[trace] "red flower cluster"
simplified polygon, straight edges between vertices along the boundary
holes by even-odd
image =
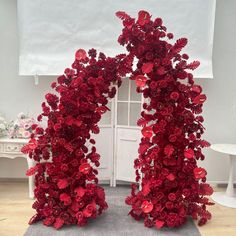
[[[33,127],[34,132],[29,143],[22,148],[22,152],[30,154],[28,156],[38,162],[35,167],[31,168],[27,171],[27,175],[35,175],[35,188],[34,192],[36,199],[32,207],[37,211],[36,215],[31,218],[30,224],[42,219],[44,224],[48,226],[53,225],[57,230],[64,225],[76,224],[80,226],[84,226],[89,218],[95,218],[107,208],[107,205],[103,188],[97,185],[98,181],[97,177],[100,155],[96,152],[95,141],[91,136],[92,133],[96,134],[100,132],[97,123],[101,120],[101,115],[107,111],[108,98],[113,98],[116,92],[115,83],[121,84],[121,77],[132,71],[132,57],[124,55],[119,55],[114,58],[107,57],[101,52],[97,58],[97,53],[95,49],[88,50],[88,55],[83,49],[79,49],[75,55],[75,60],[71,69],[66,69],[64,74],[57,79],[57,82],[52,83],[52,87],[59,95],[49,93],[45,95],[46,101],[42,105],[43,113],[37,118],[40,122],[44,116],[47,118],[47,128],[44,129],[34,124]]]
[[[134,164],[136,169],[136,181],[141,180],[142,190],[138,191],[133,184],[131,196],[127,197],[126,204],[133,206],[129,214],[137,220],[144,219],[145,226],[150,227],[155,226],[159,229],[164,226],[175,227],[182,225],[186,221],[187,215],[195,219],[199,219],[199,225],[204,224],[212,216],[206,209],[206,205],[212,204],[204,195],[212,195],[212,189],[206,182],[206,170],[197,166],[197,160],[205,158],[201,150],[210,144],[200,138],[204,130],[202,124],[203,118],[200,114],[202,110],[202,106],[206,98],[200,86],[194,84],[193,76],[189,71],[197,68],[201,64],[197,61],[188,64],[188,55],[180,53],[187,43],[187,38],[178,39],[173,45],[170,41],[173,37],[173,33],[169,33],[159,17],[152,21],[149,13],[145,11],[140,11],[136,20],[123,12],[117,12],[117,16],[123,21],[124,28],[118,40],[121,45],[126,46],[129,56],[138,58],[136,69],[132,72],[131,79],[136,80],[137,92],[142,93],[147,102],[143,104],[144,110],[137,124],[142,126],[142,137],[139,149],[139,155]]]
[[[121,85],[121,78],[131,72],[131,79],[136,80],[137,92],[142,93],[146,101],[143,105],[143,110],[137,124],[142,127],[142,137],[138,152],[139,156],[134,163],[136,170],[137,182],[141,179],[142,190],[138,191],[136,185],[132,186],[131,196],[127,197],[126,203],[133,207],[129,214],[137,220],[144,219],[145,226],[150,227],[155,225],[158,229],[164,226],[173,227],[179,226],[186,221],[187,215],[195,219],[200,218],[199,225],[203,224],[212,216],[206,209],[206,205],[212,205],[204,195],[212,195],[212,189],[206,182],[206,170],[197,166],[197,159],[205,159],[201,149],[210,144],[200,138],[204,130],[202,125],[203,119],[201,115],[203,102],[207,99],[200,86],[194,84],[193,75],[187,70],[195,70],[199,65],[198,61],[187,63],[188,55],[180,52],[187,43],[187,39],[182,38],[172,44],[168,41],[173,38],[173,33],[166,33],[166,27],[162,25],[162,20],[158,18],[152,21],[149,13],[145,11],[140,11],[136,20],[123,12],[117,12],[117,16],[123,20],[124,29],[118,40],[121,45],[125,45],[128,53],[119,55],[114,58],[107,57],[101,52],[98,57],[95,48],[87,52],[80,48],[76,53],[72,69],[67,68],[62,76],[58,77],[57,82],[52,83],[52,88],[56,90],[57,94],[48,93],[45,97],[47,101],[42,103],[42,114],[37,117],[40,122],[44,116],[47,120],[47,128],[44,129],[35,124],[31,127],[34,131],[28,144],[21,149],[37,162],[36,166],[27,170],[27,175],[35,175],[35,195],[36,199],[33,206],[37,213],[31,219],[30,224],[42,219],[45,225],[52,226],[58,229],[65,225],[76,224],[80,226],[84,226],[89,218],[95,218],[107,208],[104,191],[98,184],[97,171],[100,156],[96,151],[95,140],[91,137],[91,133],[99,133],[98,123],[107,109],[108,98],[114,98],[116,91],[114,83]],[[135,56],[138,60],[135,70],[131,69]]]

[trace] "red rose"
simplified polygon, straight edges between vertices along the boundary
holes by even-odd
[[[175,174],[174,176],[171,172],[169,175],[168,174],[166,178],[171,181],[175,180]]]
[[[82,197],[83,197],[86,191],[85,189],[81,187],[77,187],[75,190],[75,191],[77,195],[77,196]]]
[[[60,218],[56,218],[56,220],[53,226],[57,229],[60,229],[64,224],[64,220]]]
[[[59,179],[57,185],[59,189],[63,189],[67,187],[68,185],[68,180],[66,179]]]
[[[171,145],[167,145],[164,149],[164,151],[165,155],[170,156],[172,155],[174,151],[174,147]]]
[[[175,201],[176,199],[176,195],[174,193],[170,193],[168,196],[168,199],[171,201]]]
[[[179,93],[177,92],[173,92],[170,94],[170,98],[173,100],[177,101],[179,98]]]
[[[68,194],[64,193],[63,193],[61,194],[60,195],[60,199],[63,203],[64,202],[65,205],[70,205],[71,203],[71,198]]]
[[[151,72],[153,68],[153,63],[149,62],[142,65],[142,72],[147,74]]]

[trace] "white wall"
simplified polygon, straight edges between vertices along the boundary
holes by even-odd
[[[213,65],[214,79],[198,79],[208,97],[204,110],[206,133],[205,138],[212,143],[224,142],[232,143],[236,143],[236,69],[236,43],[235,45],[236,29],[234,24],[236,21],[236,0],[231,0],[225,1],[221,0],[217,0],[213,57]],[[30,77],[18,77],[18,44],[17,33],[16,10],[16,0],[0,0],[0,82],[0,112],[8,119],[13,119],[21,110],[30,114],[38,114],[41,110],[40,105],[45,93],[50,90],[49,86],[53,79],[52,77],[44,78],[40,79],[38,87],[34,85],[34,80]],[[228,159],[225,155],[221,155],[210,150],[206,150],[206,161],[199,164],[206,167],[208,171],[208,181],[226,181],[228,177]],[[0,177],[10,178],[23,177],[26,170],[26,165],[25,161],[20,159],[10,160],[0,158]]]

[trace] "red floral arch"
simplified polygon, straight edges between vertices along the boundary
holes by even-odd
[[[132,187],[131,195],[126,198],[126,204],[133,206],[129,214],[137,220],[144,219],[144,226],[160,228],[164,226],[175,227],[182,225],[188,216],[198,220],[201,225],[211,218],[211,214],[206,210],[206,206],[213,204],[204,196],[212,194],[212,188],[206,183],[206,171],[202,168],[197,166],[197,160],[205,158],[201,150],[210,144],[200,138],[204,130],[202,124],[203,118],[200,114],[206,97],[202,92],[202,88],[194,83],[193,76],[189,71],[197,68],[201,64],[197,61],[187,63],[188,55],[180,53],[187,43],[187,38],[178,39],[173,45],[170,41],[173,37],[173,33],[169,33],[159,17],[152,21],[149,13],[145,11],[140,11],[136,20],[123,12],[115,13],[123,22],[124,27],[118,41],[122,45],[126,47],[128,53],[111,58],[102,53],[97,54],[96,49],[92,49],[87,52],[80,48],[76,53],[74,62],[71,69],[67,68],[64,73],[51,86],[59,95],[49,93],[45,96],[46,102],[42,103],[43,113],[38,117],[38,121],[47,116],[47,128],[43,129],[36,124],[32,127],[34,132],[29,143],[21,150],[39,163],[27,171],[28,175],[35,174],[35,200],[33,207],[37,213],[29,222],[33,223],[41,219],[46,226],[52,225],[58,229],[64,225],[76,224],[80,226],[84,226],[89,218],[94,218],[103,212],[107,207],[104,190],[98,185],[97,170],[100,156],[96,151],[95,140],[91,138],[91,133],[99,133],[98,123],[103,113],[107,111],[108,98],[113,98],[116,93],[115,84],[121,85],[123,77],[130,73],[130,79],[136,81],[138,93],[142,93],[148,101],[143,104],[143,110],[137,124],[142,127],[142,136],[138,151],[139,155],[134,164],[136,171],[136,181],[142,180],[140,192],[134,183]],[[134,57],[138,60],[133,71]],[[86,146],[88,142],[92,144],[91,150]],[[49,159],[52,155],[52,162],[43,162]]]

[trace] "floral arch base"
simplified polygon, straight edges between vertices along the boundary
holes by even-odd
[[[109,207],[105,200],[104,189],[98,185],[97,170],[100,156],[96,151],[95,140],[91,137],[91,133],[99,133],[98,123],[103,113],[107,111],[108,98],[113,98],[116,93],[115,83],[120,86],[123,78],[129,74],[130,79],[136,81],[138,93],[142,93],[147,102],[143,103],[143,110],[137,124],[142,127],[142,136],[138,151],[139,154],[133,165],[136,170],[136,182],[141,181],[141,190],[137,189],[136,184],[132,185],[131,195],[126,198],[126,203],[131,206],[130,215],[137,220],[143,219],[146,227],[177,227],[185,223],[187,216],[199,220],[199,225],[205,224],[211,217],[205,206],[212,204],[205,195],[212,195],[212,188],[206,182],[206,170],[197,166],[197,160],[203,160],[204,156],[201,149],[210,144],[200,138],[204,130],[202,124],[203,118],[200,114],[206,97],[202,92],[202,88],[194,83],[193,76],[189,71],[197,68],[201,64],[197,61],[187,63],[188,55],[180,52],[188,42],[186,38],[178,39],[175,43],[171,43],[173,33],[168,33],[160,18],[153,20],[147,11],[139,11],[137,20],[122,12],[115,13],[122,20],[124,28],[117,42],[126,47],[128,53],[118,55],[112,58],[106,56],[102,53],[97,54],[96,49],[90,49],[87,54],[82,48],[76,52],[74,62],[71,69],[67,68],[64,73],[51,86],[58,94],[48,93],[45,97],[47,101],[42,103],[42,114],[37,118],[40,122],[43,117],[47,117],[47,129],[42,128],[36,124],[32,126],[34,132],[29,143],[21,149],[37,162],[35,166],[27,171],[27,175],[35,175],[35,200],[33,207],[37,213],[30,220],[30,224],[40,220],[47,226],[53,226],[58,229],[65,225],[85,225],[90,218],[95,218]],[[137,61],[136,68],[132,68],[135,57]],[[51,157],[52,161],[46,162]]]

